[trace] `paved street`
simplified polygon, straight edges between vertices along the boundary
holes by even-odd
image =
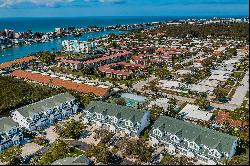
[[[234,104],[238,106],[241,106],[244,100],[244,98],[246,94],[249,89],[249,71],[247,71],[242,81],[241,82],[241,86],[239,86],[236,90],[234,95],[233,96],[231,102],[230,100],[230,104]]]

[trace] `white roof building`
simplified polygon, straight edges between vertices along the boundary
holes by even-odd
[[[156,105],[163,108],[165,112],[166,111],[167,111],[169,99],[167,98],[161,98],[157,99],[155,101],[151,101],[149,105],[147,106],[150,108],[154,106],[155,105]]]
[[[186,119],[194,121],[200,120],[209,121],[212,115],[212,113],[204,111],[201,111],[199,107],[200,106],[189,104],[187,104],[180,112],[180,114],[182,114],[184,119]]]

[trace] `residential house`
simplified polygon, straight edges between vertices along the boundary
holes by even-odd
[[[198,121],[200,120],[205,121],[209,121],[211,118],[213,114],[210,112],[201,110],[197,105],[188,104],[179,112],[180,116],[181,114],[184,120],[185,119],[192,121]]]
[[[187,122],[173,118],[165,116],[160,116],[156,121],[153,126],[150,132],[150,140],[153,146],[162,146],[166,148],[170,154],[174,155],[178,153],[185,155],[191,158],[195,158],[203,161],[210,165],[214,165],[218,163],[225,158],[230,160],[235,153],[235,149],[237,145],[238,138],[233,136],[210,129],[206,128]]]
[[[81,117],[81,118],[85,124],[92,124],[98,127],[104,128],[112,132],[119,132],[127,134],[132,136],[136,136],[140,135],[140,134],[144,128],[148,126],[150,119],[150,113],[145,111],[138,110],[131,107],[121,106],[114,104],[105,102],[97,101],[92,101],[87,107],[84,111]]]
[[[76,101],[75,97],[74,97],[68,93],[64,93],[57,95],[26,106],[17,109],[13,111],[12,111],[11,115],[13,120],[19,124],[20,126],[25,128],[30,131],[36,130],[40,130],[45,128],[48,127],[55,122],[55,121],[64,119],[76,113],[78,109],[78,105]]]
[[[18,124],[9,117],[2,117],[4,118],[0,118],[0,152],[9,147],[13,145],[18,145],[22,143],[23,139],[23,135],[21,129],[20,129]]]

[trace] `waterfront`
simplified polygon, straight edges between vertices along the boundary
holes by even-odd
[[[60,50],[61,48],[61,43],[64,39],[65,40],[77,39],[85,41],[86,40],[95,38],[103,36],[114,33],[114,34],[118,34],[125,33],[117,30],[111,30],[109,31],[97,32],[93,32],[84,34],[80,37],[67,36],[59,39],[56,39],[50,42],[44,43],[35,43],[31,45],[17,46],[8,49],[2,50],[0,50],[0,63],[2,63],[24,57],[25,56],[41,51],[47,51]]]

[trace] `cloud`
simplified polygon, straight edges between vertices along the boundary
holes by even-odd
[[[3,7],[8,8],[9,8],[22,4],[31,4],[37,6],[42,6],[53,7],[59,4],[63,4],[68,3],[75,1],[76,0],[0,0],[0,7],[5,8]]]
[[[102,4],[106,3],[121,4],[125,2],[125,0],[0,0],[0,8],[10,8],[20,6],[38,6],[55,7],[59,6],[68,5],[75,3],[78,5],[87,5],[87,3],[92,3],[90,2],[98,3],[102,3]]]

